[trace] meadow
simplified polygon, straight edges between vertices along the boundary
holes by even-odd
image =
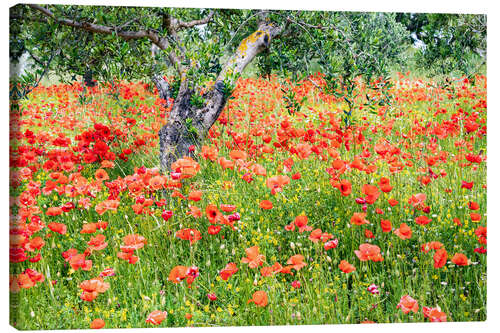
[[[79,83],[38,86],[22,104],[20,113],[11,113],[10,268],[11,325],[19,329],[64,329],[199,326],[340,324],[486,320],[487,197],[486,170],[486,76],[456,79],[445,85],[399,73],[391,90],[392,104],[364,107],[365,97],[377,93],[358,82],[359,97],[348,128],[342,119],[346,103],[317,89],[324,83],[320,74],[300,82],[286,84],[304,103],[300,109],[290,113],[282,99],[284,82],[276,78],[240,78],[231,99],[202,145],[192,147],[194,158],[184,157],[173,164],[171,173],[160,173],[158,131],[167,120],[169,111],[148,84],[122,82],[115,86],[84,87]]]

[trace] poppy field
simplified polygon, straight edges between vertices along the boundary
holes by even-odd
[[[399,73],[391,90],[392,103],[367,107],[364,102],[378,93],[358,80],[356,88],[359,92],[348,127],[344,119],[345,102],[319,89],[324,83],[321,73],[296,83],[276,78],[240,78],[227,106],[201,145],[190,147],[193,157],[179,158],[167,173],[160,173],[158,131],[167,122],[169,110],[153,88],[141,82],[85,87],[81,83],[38,86],[10,118],[10,288],[11,324],[18,329],[47,329],[334,324],[464,321],[486,321],[487,196],[486,171],[486,76],[456,79],[444,84]],[[291,113],[282,97],[289,88],[302,106]]]

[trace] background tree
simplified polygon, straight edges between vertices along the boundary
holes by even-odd
[[[417,66],[427,68],[427,75],[448,74],[455,72],[459,75],[465,75],[471,78],[480,71],[486,63],[486,48],[487,22],[486,15],[418,13],[398,13],[396,17],[397,21],[403,24],[411,34],[411,40],[419,45],[416,54],[416,59]]]

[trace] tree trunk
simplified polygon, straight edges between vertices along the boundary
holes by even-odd
[[[223,83],[218,81],[213,89],[205,99],[205,105],[201,108],[194,107],[191,103],[191,96],[195,93],[191,90],[180,92],[171,109],[167,124],[163,126],[159,132],[160,146],[160,163],[162,172],[169,171],[171,164],[181,157],[194,155],[189,148],[192,146],[200,148],[201,141],[205,138],[209,130],[217,119],[225,105],[225,101]]]

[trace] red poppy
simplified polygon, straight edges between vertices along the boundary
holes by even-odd
[[[400,301],[397,306],[397,308],[399,308],[406,314],[408,314],[411,310],[415,313],[417,313],[419,307],[417,301],[408,295],[405,295],[401,297]]]
[[[451,260],[455,265],[460,266],[467,266],[468,264],[468,260],[466,256],[464,254],[460,253],[456,253],[452,258]]]
[[[248,303],[253,303],[258,306],[260,307],[264,307],[267,306],[268,302],[268,296],[266,292],[264,291],[257,291],[253,293],[252,297],[253,298],[249,300]]]
[[[308,220],[307,216],[303,215],[300,215],[295,218],[294,223],[298,228],[300,233],[304,232],[305,231],[311,231],[312,229],[313,228],[307,225],[308,221]]]
[[[386,233],[390,232],[392,229],[392,225],[390,221],[388,220],[382,219],[380,222],[381,227],[383,232]]]
[[[273,208],[273,205],[271,201],[267,200],[262,200],[259,205],[261,209],[268,210]]]
[[[105,325],[105,323],[103,319],[97,318],[99,319],[94,319],[90,324],[90,328],[93,329],[100,329],[104,327]]]
[[[306,266],[307,266],[307,264],[303,262],[304,258],[305,257],[299,254],[298,254],[289,258],[289,259],[287,262],[287,264],[293,266],[291,267],[297,271],[298,271],[302,268]]]
[[[236,265],[235,263],[228,263],[223,270],[221,270],[219,274],[221,278],[225,281],[226,281],[234,274],[239,270]]]
[[[342,260],[341,261],[338,267],[343,272],[347,274],[348,273],[350,273],[356,270],[356,268],[352,265],[347,262],[348,261]]]
[[[353,213],[353,215],[350,220],[352,224],[357,225],[369,224],[369,222],[366,218],[367,213]]]
[[[65,224],[61,223],[52,222],[47,225],[47,226],[51,231],[64,235],[67,231],[67,227]]]
[[[354,251],[357,257],[362,261],[366,261],[370,260],[375,262],[379,261],[383,261],[383,258],[380,253],[380,249],[378,246],[367,243],[366,243],[359,245],[359,250]]]
[[[248,248],[245,250],[247,257],[242,258],[241,261],[243,263],[248,263],[250,268],[256,268],[262,265],[263,264],[263,260],[265,260],[265,256],[259,253],[259,248],[258,246],[255,246]]]
[[[400,238],[404,240],[406,239],[410,239],[412,234],[412,230],[411,229],[406,223],[402,223],[398,229],[394,230],[394,233]]]
[[[437,249],[433,257],[434,263],[434,268],[439,268],[443,267],[446,263],[447,259],[447,253],[445,249],[443,248],[439,248],[441,249]]]
[[[165,311],[155,310],[149,314],[146,320],[146,323],[150,323],[154,325],[159,325],[165,320],[167,316],[167,312]]]
[[[415,220],[416,223],[420,225],[426,225],[432,221],[431,219],[430,219],[426,216],[418,216]]]
[[[447,317],[445,313],[436,308],[423,307],[422,309],[423,311],[424,317],[429,319],[432,322],[445,322],[447,321]]]
[[[183,240],[189,240],[191,246],[193,244],[202,238],[199,230],[189,228],[185,228],[178,231],[177,230],[176,237],[177,237]]]

